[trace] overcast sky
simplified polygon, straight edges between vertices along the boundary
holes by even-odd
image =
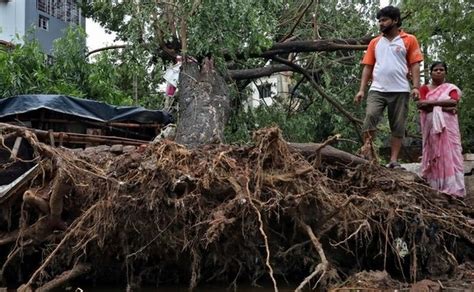
[[[109,45],[113,43],[115,38],[115,34],[107,34],[100,24],[95,22],[90,19],[86,19],[87,46],[90,51],[99,48]]]

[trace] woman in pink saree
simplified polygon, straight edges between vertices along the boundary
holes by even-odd
[[[420,117],[423,142],[421,174],[429,183],[433,188],[457,198],[465,197],[466,193],[464,179],[463,162],[461,140],[456,106],[461,96],[461,92],[459,88],[452,84],[446,82],[447,67],[444,62],[436,62],[430,67],[431,77],[431,84],[425,85],[420,88],[420,99],[417,104],[420,111]]]

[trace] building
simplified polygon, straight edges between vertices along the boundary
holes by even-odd
[[[58,38],[62,37],[65,28],[71,25],[79,25],[85,28],[85,19],[82,15],[78,3],[81,0],[0,0],[0,41],[6,42],[21,43],[25,34],[28,38],[38,40],[41,47],[46,54],[50,54],[53,47],[53,41]]]
[[[291,72],[279,72],[281,73],[276,73],[269,76],[260,78],[249,84],[250,92],[251,92],[248,100],[247,105],[252,108],[257,107],[261,105],[271,105],[276,102],[284,103],[288,101],[288,97],[290,93],[291,81],[292,76]]]

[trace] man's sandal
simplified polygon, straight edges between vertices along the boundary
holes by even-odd
[[[405,169],[403,168],[402,168],[401,164],[395,161],[393,161],[389,163],[385,166],[388,168],[395,169]]]

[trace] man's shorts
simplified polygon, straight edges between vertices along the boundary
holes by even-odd
[[[369,91],[367,100],[366,113],[365,119],[363,125],[363,131],[375,131],[383,115],[385,108],[388,107],[388,117],[392,136],[402,138],[404,137],[407,117],[408,113],[409,96],[409,92],[387,92]]]

